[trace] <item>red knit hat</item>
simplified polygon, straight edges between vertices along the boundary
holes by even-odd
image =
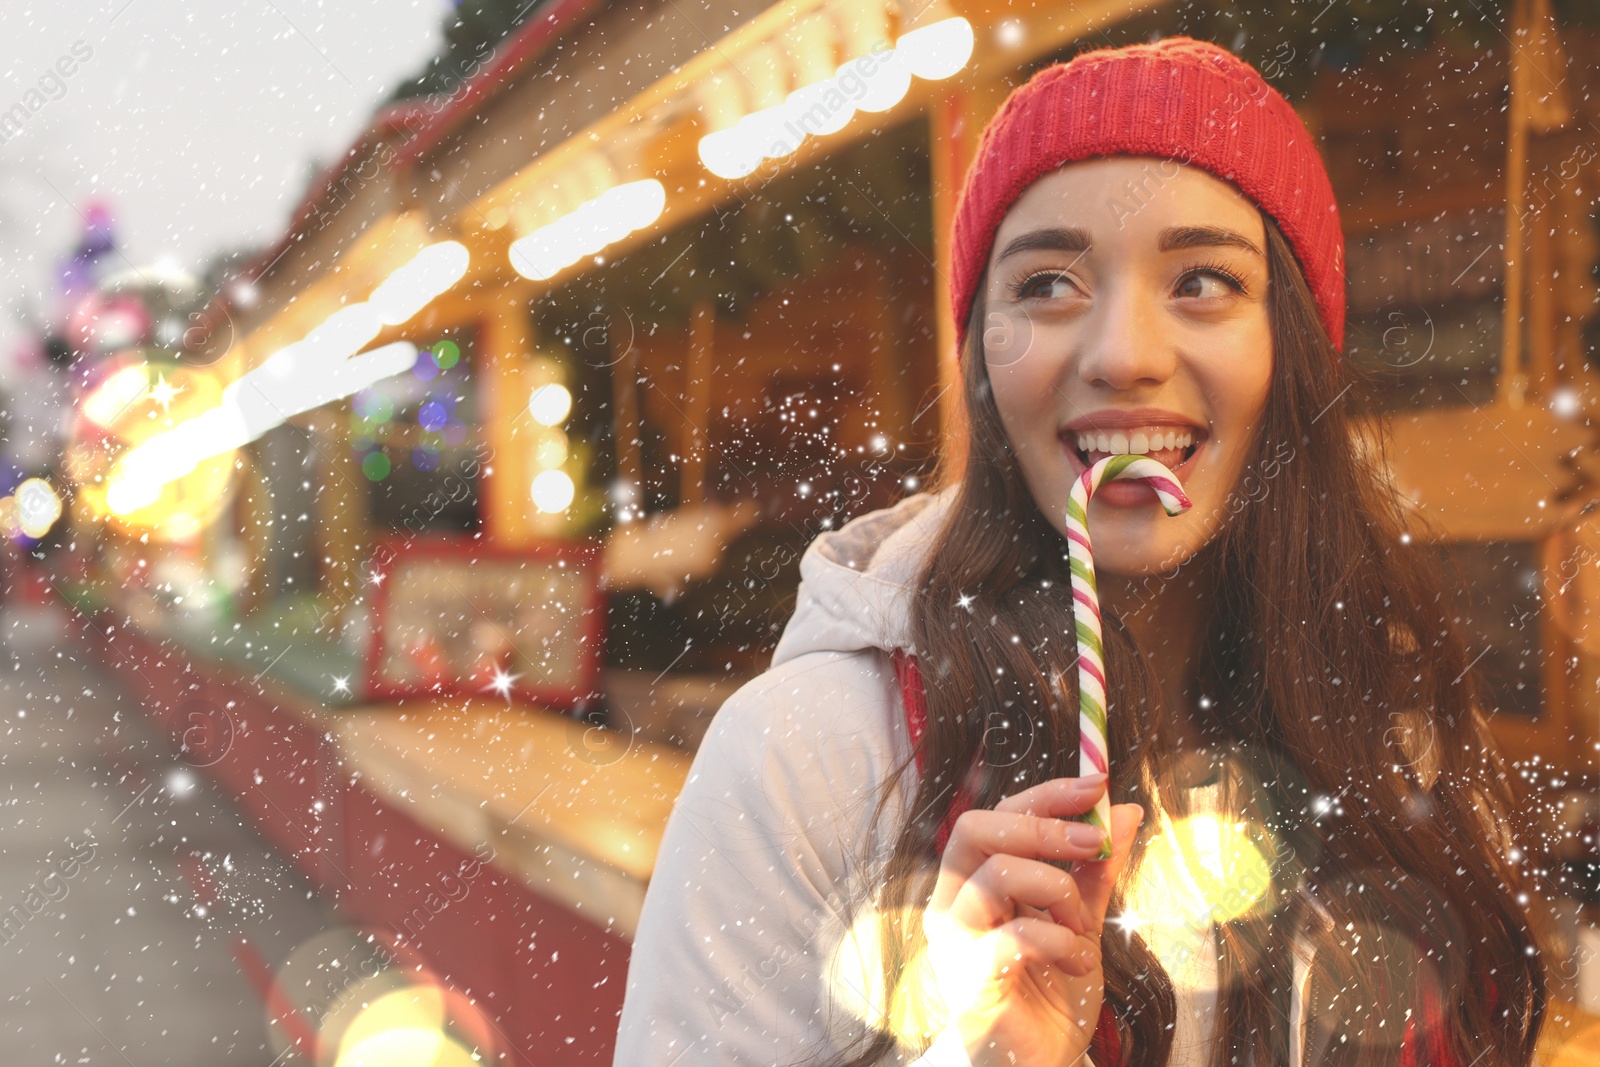
[[[1333,346],[1343,351],[1345,302],[1343,237],[1331,184],[1311,136],[1291,106],[1251,65],[1216,45],[1177,35],[1153,43],[1084,52],[1067,63],[1045,67],[1011,93],[984,130],[961,191],[953,225],[953,258],[949,287],[960,351],[977,285],[1004,214],[1033,181],[1062,164],[1091,157],[1118,155],[1152,156],[1197,166],[1231,183],[1276,221],[1298,259]]]

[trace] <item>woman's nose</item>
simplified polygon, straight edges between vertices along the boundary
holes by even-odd
[[[1130,286],[1119,286],[1105,293],[1098,306],[1091,312],[1080,350],[1078,373],[1086,383],[1118,390],[1127,390],[1146,384],[1158,384],[1170,378],[1176,369],[1175,348],[1162,333],[1159,302],[1145,299]]]

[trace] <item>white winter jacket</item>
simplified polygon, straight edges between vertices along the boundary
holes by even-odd
[[[707,1063],[755,1067],[826,1062],[846,1039],[861,1032],[859,997],[838,961],[853,959],[841,902],[861,899],[873,865],[887,860],[903,812],[898,799],[889,804],[883,825],[873,826],[874,805],[886,778],[911,755],[904,706],[886,650],[909,646],[907,607],[912,579],[953,496],[954,490],[918,494],[817,537],[803,556],[797,605],[767,671],[733,693],[714,717],[666,828],[637,929],[616,1049],[617,1067],[685,1067]],[[1171,1065],[1197,1067],[1207,1062],[1218,952],[1209,915],[1184,902],[1200,899],[1182,871],[1146,862],[1135,885],[1125,887],[1129,909],[1162,925],[1144,934],[1172,978],[1179,1008]],[[951,1026],[924,1055],[904,1054],[919,1067],[971,1067]],[[1291,1017],[1292,1063],[1300,1063],[1305,964],[1297,955]],[[915,789],[913,766],[904,789]]]

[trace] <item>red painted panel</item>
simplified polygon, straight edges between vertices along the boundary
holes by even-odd
[[[103,623],[80,630],[107,666],[139,700],[141,710],[177,745],[190,743],[185,755],[233,796],[265,838],[292,860],[357,923],[388,928],[403,936],[453,988],[469,996],[485,1012],[505,1052],[501,1062],[518,1067],[576,1063],[609,1064],[625,986],[629,943],[540,896],[492,862],[489,845],[470,854],[428,830],[348,776],[331,741],[303,719],[225,671],[194,667],[130,631],[107,638]],[[202,740],[191,711],[211,715],[219,708],[226,714],[205,723]]]
[[[508,943],[522,1043],[530,1052],[528,1063],[540,1067],[555,1064],[610,1064],[622,1005],[630,948],[626,940],[574,915],[571,911],[538,895],[519,882],[503,918],[518,935]]]

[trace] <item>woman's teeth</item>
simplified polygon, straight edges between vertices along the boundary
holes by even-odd
[[[1190,430],[1166,430],[1150,427],[1143,430],[1116,430],[1110,434],[1095,432],[1081,432],[1077,435],[1078,457],[1087,466],[1092,466],[1108,456],[1124,456],[1129,453],[1156,459],[1169,467],[1175,467],[1194,455],[1194,432]]]
[[[1143,431],[1103,433],[1081,432],[1077,434],[1077,447],[1081,453],[1101,453],[1109,455],[1131,454],[1146,455],[1150,453],[1177,449],[1188,450],[1193,442],[1193,434],[1189,431],[1162,431],[1151,429]]]

